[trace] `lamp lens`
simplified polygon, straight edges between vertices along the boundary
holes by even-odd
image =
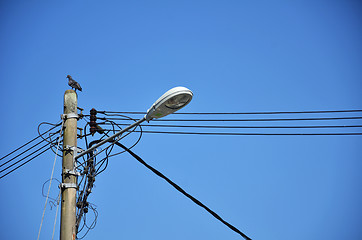
[[[185,105],[190,101],[190,96],[187,94],[180,94],[173,97],[166,101],[165,106],[168,108],[173,109],[177,109],[181,108]]]

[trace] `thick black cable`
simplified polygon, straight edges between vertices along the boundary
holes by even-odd
[[[266,121],[313,121],[317,120],[321,121],[330,120],[345,120],[362,119],[362,117],[325,117],[323,118],[274,118],[276,119],[272,118],[262,119],[264,118],[258,119],[154,119],[154,121],[158,121],[177,122],[245,122]],[[107,120],[127,120],[129,119],[123,118],[107,118]],[[106,120],[106,118],[97,118],[101,120]]]
[[[139,126],[136,126],[133,130],[129,131],[126,135],[118,140],[118,141],[122,139],[127,136],[133,132],[139,132],[140,134],[136,142],[130,147],[128,148],[130,149],[134,148],[140,141],[143,135],[143,130],[141,125],[137,125]],[[109,157],[112,157],[123,153],[126,151],[123,151],[121,152],[109,155]],[[119,125],[121,125],[113,122],[114,121],[110,121],[110,122],[115,124],[116,125],[121,129]],[[141,130],[135,131],[137,128],[137,127]],[[132,120],[136,122],[138,120],[133,119]],[[106,135],[108,136],[107,133]]]
[[[24,144],[11,152],[4,156],[0,158],[0,160],[1,160],[5,158],[19,150],[32,142],[41,137],[39,134],[38,136]],[[58,124],[56,125],[52,128],[48,130],[42,134],[40,135],[43,135],[47,133],[55,128],[61,124]]]
[[[321,110],[301,111],[271,111],[251,112],[188,112],[184,113],[176,112],[172,114],[189,115],[243,115],[264,114],[294,114],[315,113],[345,113],[358,112],[362,112],[362,110],[356,109],[354,110]],[[97,111],[97,113],[106,114],[146,114],[146,112],[141,112],[131,111],[127,112],[125,111],[121,112],[113,111]]]
[[[138,126],[136,126],[131,130],[127,131],[127,133],[119,137],[118,141],[126,137],[133,132],[139,132],[140,134],[138,139],[137,140],[129,149],[131,149],[137,145],[140,141],[142,137],[142,128],[139,124]],[[108,133],[112,131],[114,131],[114,125],[115,125],[120,128],[120,130],[122,129],[119,124],[116,123],[107,119],[102,119],[106,121],[104,122],[109,122],[112,126],[113,129],[110,129],[104,130],[109,132],[105,133],[104,134],[101,139],[105,136],[107,136],[109,137]],[[94,155],[94,157],[98,155],[110,147],[112,145],[110,145],[103,149]],[[109,157],[112,157],[123,153],[126,151],[123,151],[121,152],[109,155]],[[131,118],[127,116],[122,115],[122,117],[124,117],[135,122],[138,120]],[[140,130],[139,131],[135,131],[139,126]],[[100,123],[97,124],[100,125]],[[127,126],[129,125],[128,123]]]
[[[14,171],[26,164],[35,158],[47,151],[52,147],[50,145],[49,147],[40,153],[28,160],[15,168],[5,174],[1,176],[0,175],[0,179],[4,177]]]
[[[250,240],[251,239],[238,229],[229,223],[224,220],[217,214],[205,205],[195,198],[189,194],[179,186],[153,167],[149,165],[140,157],[126,147],[122,144],[116,141],[114,143],[119,146],[121,147],[130,154],[138,161],[158,176],[165,180],[177,190],[191,200],[196,204],[203,208],[208,212],[214,217],[230,228],[230,229],[239,234],[244,238],[248,240]]]

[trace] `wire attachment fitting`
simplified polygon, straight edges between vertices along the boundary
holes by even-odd
[[[59,188],[63,189],[72,188],[77,188],[77,184],[75,183],[61,183],[59,186]]]
[[[66,120],[67,119],[76,118],[78,120],[80,118],[78,114],[74,113],[70,113],[66,114],[61,114],[61,119]]]
[[[82,149],[74,146],[66,145],[64,149],[66,151],[72,151],[74,152],[74,156],[75,158],[77,152],[78,153],[85,151]]]
[[[80,173],[75,170],[67,169],[65,169],[64,174],[72,175],[76,176],[80,176]]]

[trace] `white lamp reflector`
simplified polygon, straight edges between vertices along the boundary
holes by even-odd
[[[188,104],[191,100],[193,96],[193,95],[192,91],[184,87],[176,87],[171,89],[164,94],[149,108],[145,117],[148,122],[154,118],[161,118],[170,114],[182,108]]]

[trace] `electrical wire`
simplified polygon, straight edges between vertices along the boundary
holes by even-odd
[[[0,167],[2,167],[7,164],[14,160],[18,157],[32,149],[45,141],[49,143],[49,144],[53,144],[51,142],[46,139],[51,137],[49,137],[45,138],[45,139],[39,135],[39,137],[40,137],[44,140],[42,140],[34,145],[25,150],[19,154],[11,158],[11,159],[0,165]],[[34,153],[33,151],[32,155]]]
[[[225,125],[211,125],[177,124],[142,124],[143,127],[158,128],[182,128],[205,129],[333,129],[342,128],[347,129],[358,128],[362,128],[362,125],[349,123],[347,124],[335,124],[331,125],[327,124],[311,125],[293,125],[289,126],[284,124],[279,126],[277,125],[272,126],[252,125],[237,126],[233,125],[229,126]],[[174,131],[152,130],[144,130],[143,133],[174,134],[210,135],[223,136],[239,136],[244,135],[257,136],[255,135],[264,136],[279,136],[308,135],[312,136],[335,135],[333,136],[342,135],[362,135],[362,132],[311,132],[300,132],[294,133],[288,132],[284,133],[244,132],[209,132],[187,131]],[[352,116],[342,117],[338,116],[336,117],[322,117],[300,118],[259,118],[215,119],[154,119],[156,123],[158,121],[171,122],[175,121],[184,122],[254,122],[261,121],[259,122],[276,121],[319,121],[342,120],[357,120],[362,119],[360,116]],[[186,113],[189,114],[249,114],[268,114],[313,113],[341,113],[362,112],[362,110],[327,110],[325,111],[320,111],[278,112],[251,112],[235,113],[237,112],[229,113]],[[98,120],[113,121],[118,121],[117,124],[121,126],[129,125],[126,123],[122,123],[122,121],[127,121],[126,117],[119,112],[101,111],[97,112],[102,113],[107,117],[99,117]],[[127,112],[126,113],[140,114],[144,112]],[[118,116],[116,117],[108,117],[109,115]],[[106,121],[102,124],[108,124]]]
[[[253,129],[257,128],[268,129],[272,129],[274,128],[279,129],[288,128],[286,129],[309,128],[362,128],[362,125],[322,125],[302,126],[224,126],[216,125],[218,126],[212,125],[179,125],[159,124],[142,124],[139,126],[146,127],[153,127],[180,128],[203,128],[224,129]],[[123,126],[128,126],[129,124],[118,123],[118,125]],[[103,124],[107,125],[107,122]]]
[[[362,135],[362,133],[235,133],[215,132],[187,132],[167,131],[153,131],[143,130],[143,133],[147,133],[166,134],[174,134],[195,135],[205,135],[226,136],[303,136],[301,135],[310,136],[328,136],[349,135]]]
[[[135,128],[131,130],[126,134],[117,139],[117,141],[118,141],[124,138],[133,132],[138,132],[142,133],[142,130],[138,131],[135,131],[135,129],[139,126],[135,126]],[[109,145],[103,149],[92,156],[93,158],[99,155],[103,152],[112,147],[114,145],[112,144]],[[78,169],[83,166],[86,162],[87,160],[82,163],[81,163],[77,166],[77,170]],[[132,149],[140,140],[140,137],[136,142],[136,143],[131,146]],[[124,152],[126,151],[122,151],[122,152],[115,154],[109,156],[113,156],[118,155]],[[104,135],[105,136],[110,136],[105,133]],[[113,131],[111,130],[107,130],[108,132]]]
[[[47,143],[22,158],[14,163],[13,163],[0,171],[0,173],[1,173],[18,164],[29,157],[38,152],[42,150],[48,146],[50,146],[50,147],[33,157],[27,161],[6,173],[1,176],[0,179],[23,166],[38,156],[50,149],[51,149],[51,145],[53,144],[54,140],[49,140],[47,139],[51,139],[51,133],[52,135],[56,134],[51,132],[49,137],[42,137],[47,133],[48,133],[55,128],[61,125],[61,123],[59,124],[54,124],[46,123],[54,126],[45,132],[41,134],[39,131],[39,136],[35,138],[18,148],[13,151],[2,158],[3,159],[15,153],[24,147],[28,145],[36,140],[40,138],[42,138],[43,139],[39,142],[35,144],[24,150],[20,153],[4,163],[0,165],[0,167],[4,167],[5,165],[9,164],[25,153],[37,146],[46,141]],[[55,132],[58,133],[59,131]]]
[[[358,109],[353,109],[351,110],[322,110],[300,111],[271,111],[249,112],[185,112],[187,113],[177,112],[176,112],[172,114],[187,115],[243,115],[264,114],[300,114],[321,113],[345,113],[362,112],[362,110]],[[97,113],[106,114],[104,115],[117,114],[145,114],[148,112],[134,111],[119,111],[121,112],[113,111],[97,111]]]
[[[9,166],[8,166],[4,169],[0,170],[0,174],[1,173],[12,167],[20,162],[24,160],[28,157],[32,155],[46,147],[48,146],[50,147],[46,149],[48,150],[52,147],[48,145],[50,144],[45,144],[47,145],[44,145],[38,149],[27,155],[21,159],[17,161]]]
[[[60,204],[61,190],[60,188],[57,200],[57,205],[54,221],[52,235],[52,240],[54,239],[55,227],[56,227],[57,217],[59,206]]]
[[[98,216],[98,212],[92,204],[88,202],[88,198],[94,185],[95,177],[97,176],[107,169],[109,158],[122,153],[126,151],[124,151],[110,155],[114,147],[114,143],[110,142],[109,146],[108,146],[97,152],[92,152],[88,154],[86,159],[83,158],[83,162],[80,162],[78,158],[76,162],[80,164],[77,167],[78,171],[80,171],[82,178],[78,185],[79,189],[77,199],[77,212],[76,225],[77,239],[81,239],[85,237],[89,231],[91,229],[95,227],[96,221]],[[105,122],[113,128],[102,132],[102,136],[98,139],[93,141],[88,144],[88,136],[91,134],[87,134],[87,127],[90,123],[84,118],[83,118],[86,122],[84,129],[84,132],[86,147],[88,149],[93,145],[99,143],[103,138],[108,137],[111,133],[112,135],[123,128],[113,121],[106,120]],[[94,214],[95,218],[93,222],[89,225],[87,222],[87,218],[86,216],[88,209],[92,210]],[[131,130],[117,139],[118,141],[126,137],[134,131],[138,127],[136,127]],[[140,140],[142,133],[142,129],[140,126],[140,135],[138,139],[130,148],[134,147]],[[98,161],[97,159],[99,155],[104,152],[105,153],[105,157]],[[130,120],[137,121],[126,116],[122,116]],[[77,236],[81,233],[85,231],[82,237]]]
[[[251,239],[234,226],[227,222],[223,219],[216,213],[198,200],[196,198],[189,194],[179,186],[168,178],[163,174],[148,164],[140,157],[122,144],[118,142],[113,142],[117,145],[121,147],[130,154],[139,162],[158,176],[165,180],[167,182],[177,190],[180,192],[192,201],[199,206],[203,208],[208,212],[214,217],[228,227],[235,232],[239,234],[245,239],[249,240]]]
[[[50,146],[44,150],[30,159],[18,166],[5,174],[1,176],[0,175],[0,179],[4,177],[18,169],[31,161],[35,158],[39,156],[50,149],[52,147]]]
[[[4,163],[0,165],[0,167],[2,167],[7,164],[14,160],[18,157],[32,149],[40,144],[46,140],[43,140],[39,142],[26,150],[17,155]],[[33,151],[32,153],[26,156],[25,158],[30,155],[34,153]],[[43,147],[46,146],[45,144]],[[1,174],[1,170],[0,172]]]
[[[336,120],[349,120],[362,119],[362,117],[321,117],[317,118],[270,118],[264,119],[266,118],[252,119],[154,119],[154,121],[158,121],[177,122],[242,122],[271,121],[312,121],[319,120],[317,121]],[[127,120],[129,119],[123,118],[99,118],[97,119],[104,120]]]
[[[90,205],[87,200],[92,188],[96,176],[106,170],[109,161],[109,157],[125,152],[129,153],[145,166],[162,178],[187,197],[210,213],[213,216],[234,231],[241,235],[246,239],[250,239],[239,230],[224,220],[218,215],[199,201],[186,192],[184,190],[161,173],[146,163],[130,150],[133,147],[139,143],[143,133],[176,134],[211,135],[265,135],[263,136],[272,135],[276,136],[281,135],[362,135],[362,133],[347,133],[343,132],[337,133],[259,133],[215,132],[174,131],[146,131],[142,129],[143,126],[165,128],[224,129],[320,129],[343,128],[362,128],[362,125],[353,124],[343,125],[319,125],[277,126],[233,126],[211,125],[187,125],[165,124],[151,124],[147,125],[139,125],[139,130],[135,127],[122,136],[113,140],[108,146],[96,152],[89,153],[85,160],[83,156],[83,162],[79,162],[78,169],[83,169],[81,172],[83,176],[80,182],[79,187],[80,191],[77,198],[77,239],[81,239],[85,237],[90,229],[94,228],[98,214],[94,208],[93,210],[95,217],[94,221],[88,226],[87,221],[86,214]],[[84,118],[86,124],[84,128],[84,135],[87,149],[92,145],[99,142],[105,137],[121,129],[130,124],[115,122],[118,121],[136,121],[136,120],[121,113],[138,114],[144,114],[141,112],[116,112],[96,111],[107,117],[98,117],[97,120],[102,120],[105,122],[97,123],[98,126],[103,125],[110,125],[112,129],[98,129],[97,132],[103,134],[101,138],[88,144],[87,136],[95,134],[87,133],[87,127],[90,123]],[[362,117],[354,116],[342,117],[337,116],[333,117],[293,118],[285,118],[227,119],[155,119],[157,121],[182,121],[189,122],[193,121],[202,122],[217,122],[215,121],[226,122],[281,121],[338,120],[347,120],[362,119]],[[362,110],[340,110],[338,111],[314,111],[292,112],[255,112],[233,113],[186,113],[184,114],[205,115],[220,115],[224,114],[228,115],[247,114],[269,114],[324,113],[343,113],[362,112]],[[129,148],[118,142],[133,132],[139,132],[140,135],[137,141]],[[121,147],[125,150],[115,154],[111,154],[115,144]],[[79,233],[84,231],[84,229],[88,229],[82,237],[78,237]],[[99,161],[98,156],[104,152],[106,155]],[[87,114],[83,116],[90,117]]]
[[[43,122],[39,124],[37,129],[38,133],[43,139],[43,140],[47,140],[46,141],[48,140],[44,139],[41,135],[43,134],[40,134],[40,129],[41,125],[45,124],[50,125],[56,126],[58,124],[54,124],[47,122]],[[51,150],[54,152],[52,153],[56,153],[56,151],[52,148],[54,147],[55,149],[56,145],[52,143],[52,139],[51,139],[52,135],[54,135],[58,133],[59,132],[57,132],[52,134],[50,133],[49,132],[49,137],[48,137],[50,140],[51,141],[47,141],[50,143],[52,147]],[[61,157],[63,156],[59,155],[57,156]],[[61,130],[63,129],[59,130],[59,131],[63,131]]]
[[[136,126],[136,127],[129,131],[118,140],[120,140],[124,138],[130,134],[136,130],[134,129],[140,128],[140,130],[138,132],[140,133],[139,137],[136,141],[130,148],[131,149],[137,145],[140,141],[142,137],[142,126],[140,125]],[[115,126],[116,126],[120,129],[118,130],[122,130],[123,129],[119,126],[127,126],[130,124],[120,124],[113,121],[106,119],[102,119],[106,121],[97,124],[98,126],[104,124],[112,125],[113,130],[114,133],[115,133],[114,125]],[[137,122],[137,120],[128,116],[124,115],[118,115],[128,119],[129,120],[135,122]],[[123,153],[126,151],[121,151],[123,152],[116,153],[109,156],[110,157],[112,157]],[[108,133],[104,133],[106,134],[103,136],[107,136],[109,137]],[[112,130],[108,130],[108,131],[112,131]]]
[[[58,124],[52,128],[43,133],[43,134],[36,137],[24,144],[11,152],[4,156],[0,158],[0,160],[1,160],[9,156],[22,148],[34,141],[41,137],[43,135],[47,133],[55,128],[60,125],[60,123]]]
[[[83,218],[83,225],[82,230],[85,226],[87,229],[87,230],[82,237],[78,237],[77,235],[77,239],[83,239],[88,233],[91,229],[94,229],[97,223],[98,215],[98,211],[96,209],[94,204],[89,203],[89,206],[88,207],[93,211],[94,215],[94,219],[90,225],[88,227],[88,224],[86,222],[86,217]]]
[[[51,185],[53,177],[55,166],[57,158],[57,152],[59,148],[62,132],[64,124],[64,121],[62,121],[62,124],[59,138],[58,143],[57,150],[55,155],[55,159],[54,160],[52,169],[50,178],[48,190],[44,206],[41,222],[38,234],[37,240],[39,240],[42,226],[44,218],[46,208],[49,197],[50,189],[51,189]]]
[[[44,188],[46,184],[51,180],[49,179],[43,183],[42,190],[42,196],[46,198],[47,196],[44,194]],[[50,199],[55,202],[57,201],[57,199],[52,197],[48,197]],[[60,185],[62,183],[57,179],[55,178],[52,180],[56,180]],[[55,204],[54,205],[55,207]]]

